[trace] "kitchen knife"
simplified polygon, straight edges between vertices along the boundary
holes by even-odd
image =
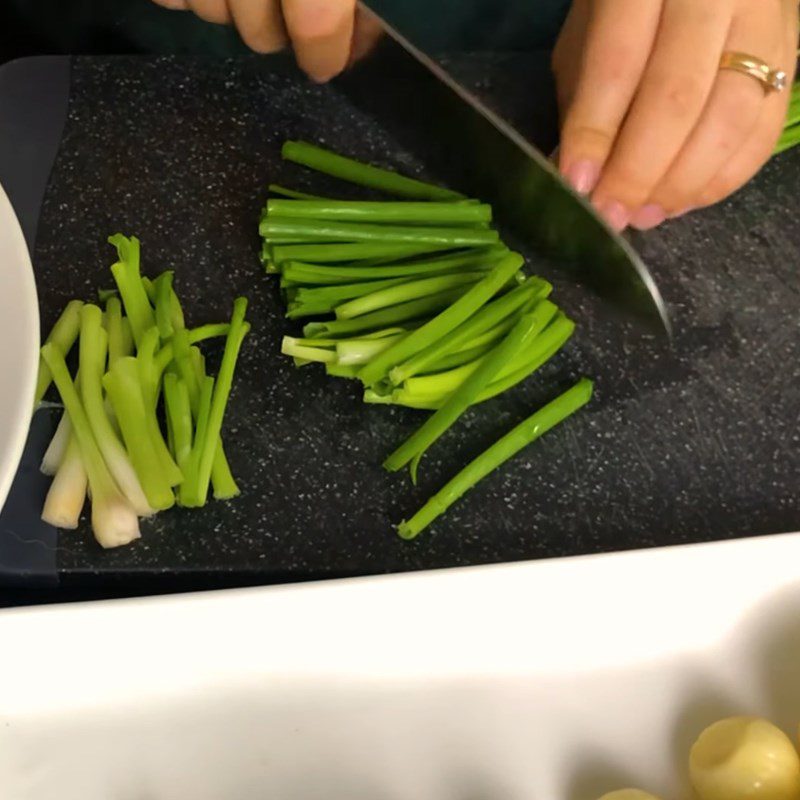
[[[499,219],[540,252],[572,270],[576,278],[621,310],[631,312],[655,330],[672,336],[668,312],[651,273],[626,240],[612,230],[594,211],[589,203],[566,184],[550,161],[520,134],[461,85],[442,68],[371,11],[363,7],[363,12],[375,16],[385,32],[373,53],[340,78],[336,84],[355,105],[376,116],[393,136],[425,157],[428,164],[442,179],[493,204]]]

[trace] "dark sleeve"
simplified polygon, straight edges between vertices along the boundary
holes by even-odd
[[[148,0],[0,0],[4,4],[8,4],[31,34],[45,43],[39,48],[57,52],[127,52],[236,54],[246,49],[233,29],[205,23],[190,13],[165,10]],[[370,4],[417,44],[430,51],[460,49],[540,49],[553,43],[571,0],[435,0],[373,0]]]

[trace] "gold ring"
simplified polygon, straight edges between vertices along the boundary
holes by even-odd
[[[754,78],[760,83],[765,93],[778,92],[785,90],[788,84],[788,77],[785,71],[773,68],[762,59],[742,52],[729,51],[722,54],[720,65],[720,69],[734,70]]]

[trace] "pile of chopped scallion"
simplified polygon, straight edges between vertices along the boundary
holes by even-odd
[[[285,335],[281,350],[299,366],[320,363],[329,375],[361,381],[366,403],[402,405],[433,412],[413,435],[388,456],[383,466],[392,472],[408,467],[415,483],[420,462],[430,447],[452,427],[470,406],[489,400],[523,381],[557,353],[570,338],[576,326],[549,298],[553,286],[539,277],[524,274],[524,258],[504,245],[492,224],[492,208],[449,190],[368,165],[303,142],[287,142],[282,150],[285,159],[329,175],[403,199],[384,202],[328,199],[273,185],[258,228],[263,239],[262,260],[267,272],[278,275],[290,320],[306,320],[301,337]],[[398,530],[402,538],[414,538],[466,491],[518,451],[589,402],[593,383],[585,379],[534,414],[468,465]]]
[[[230,322],[189,329],[185,324],[183,310],[173,287],[173,272],[166,271],[152,281],[140,274],[140,241],[117,234],[108,240],[118,251],[118,260],[111,268],[117,290],[100,293],[104,307],[76,300],[68,303],[42,348],[35,402],[40,403],[52,381],[56,386],[65,410],[41,465],[43,473],[54,476],[41,518],[62,530],[76,528],[88,493],[91,499],[93,532],[101,547],[110,548],[127,544],[140,537],[139,520],[178,504],[187,507],[204,507],[211,484],[215,499],[230,499],[239,493],[222,446],[221,429],[239,350],[250,326],[245,320],[246,298],[236,299]],[[225,336],[225,347],[217,379],[206,374],[205,359],[197,345],[203,340]],[[75,377],[70,374],[66,359],[77,340],[79,352]]]

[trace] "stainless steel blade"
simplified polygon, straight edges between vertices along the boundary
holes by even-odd
[[[665,304],[648,268],[627,242],[596,215],[590,204],[567,186],[551,163],[526,139],[455,80],[446,71],[409,42],[390,25],[382,21],[386,34],[370,57],[341,77],[336,84],[355,105],[373,114],[400,141],[422,154],[432,170],[458,188],[492,203],[500,222],[513,227],[529,244],[573,271],[577,278],[620,309],[632,313],[658,331],[671,335],[671,326]]]

